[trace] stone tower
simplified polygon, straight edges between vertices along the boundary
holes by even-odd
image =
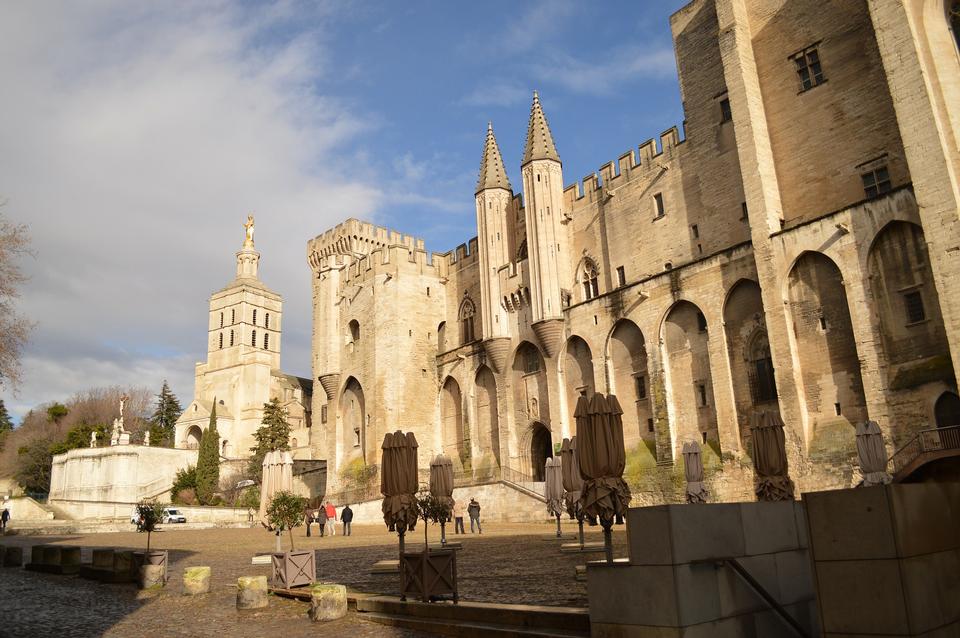
[[[532,327],[548,356],[552,357],[558,352],[563,330],[561,285],[568,280],[569,252],[562,209],[564,188],[561,162],[549,127],[541,106],[538,94],[534,92],[525,148],[521,168],[522,172],[531,287]]]
[[[498,270],[510,260],[508,245],[508,212],[513,196],[512,188],[506,173],[500,150],[491,125],[489,123],[481,163],[475,197],[479,246],[482,335],[484,348],[498,371],[502,371],[510,348],[510,333],[506,309],[502,306]]]

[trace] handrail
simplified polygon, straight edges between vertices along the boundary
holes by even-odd
[[[925,453],[930,452],[954,449],[960,449],[960,425],[931,428],[918,431],[904,444],[891,455],[891,460],[895,474],[904,468]]]

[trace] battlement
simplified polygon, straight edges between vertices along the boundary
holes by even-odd
[[[337,265],[341,269],[341,285],[357,285],[370,281],[380,273],[396,273],[439,278],[445,273],[441,269],[442,264],[421,248],[411,248],[403,243],[374,249],[370,253],[351,258],[338,255],[320,259],[325,266]]]
[[[313,269],[317,269],[314,263],[320,263],[321,259],[334,255],[346,255],[354,258],[371,253],[386,247],[399,246],[405,247],[410,251],[424,251],[424,240],[422,239],[354,218],[350,218],[308,241],[307,251],[308,261]]]
[[[610,191],[621,186],[635,178],[645,178],[663,169],[665,164],[675,160],[677,150],[685,141],[676,125],[661,133],[659,137],[659,144],[652,138],[639,145],[636,151],[631,149],[619,156],[617,160],[608,162],[600,167],[598,172],[592,173],[564,188],[564,202],[566,210],[572,210],[576,202],[586,197],[595,198],[598,191],[605,188]]]
[[[458,245],[454,250],[441,253],[433,253],[433,259],[434,263],[442,266],[444,272],[449,272],[450,268],[459,269],[466,267],[475,263],[479,255],[479,250],[478,237],[473,237],[467,243]]]

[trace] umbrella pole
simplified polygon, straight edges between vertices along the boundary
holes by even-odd
[[[558,511],[556,514],[557,528],[557,538],[562,538],[561,525],[561,515]]]
[[[577,516],[579,535],[579,540],[581,552],[584,548],[584,540],[583,517],[582,512],[578,512]]]
[[[604,540],[606,559],[608,563],[613,563],[612,550],[612,533],[611,531],[612,521],[602,521],[601,522],[603,526],[604,536]]]
[[[441,546],[445,546],[446,542],[445,533],[445,520],[444,520],[442,521],[441,522]]]

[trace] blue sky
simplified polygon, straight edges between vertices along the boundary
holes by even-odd
[[[512,183],[516,186],[532,91],[539,90],[570,184],[682,120],[668,16],[684,4],[675,0],[589,3],[554,1],[510,3],[229,1],[150,3],[104,0],[94,3],[16,3],[5,5],[0,23],[0,76],[5,78],[4,115],[0,120],[0,214],[29,225],[36,254],[22,263],[30,276],[18,307],[37,324],[24,357],[24,382],[17,396],[6,387],[0,394],[15,414],[92,387],[135,384],[157,390],[165,377],[185,404],[193,394],[193,363],[205,359],[207,297],[232,279],[246,213],[255,212],[262,280],[285,297],[282,365],[287,372],[310,377],[310,278],[305,259],[305,241],[348,217],[362,218],[425,238],[428,250],[445,252],[475,235],[473,195],[487,121],[492,119]]]

